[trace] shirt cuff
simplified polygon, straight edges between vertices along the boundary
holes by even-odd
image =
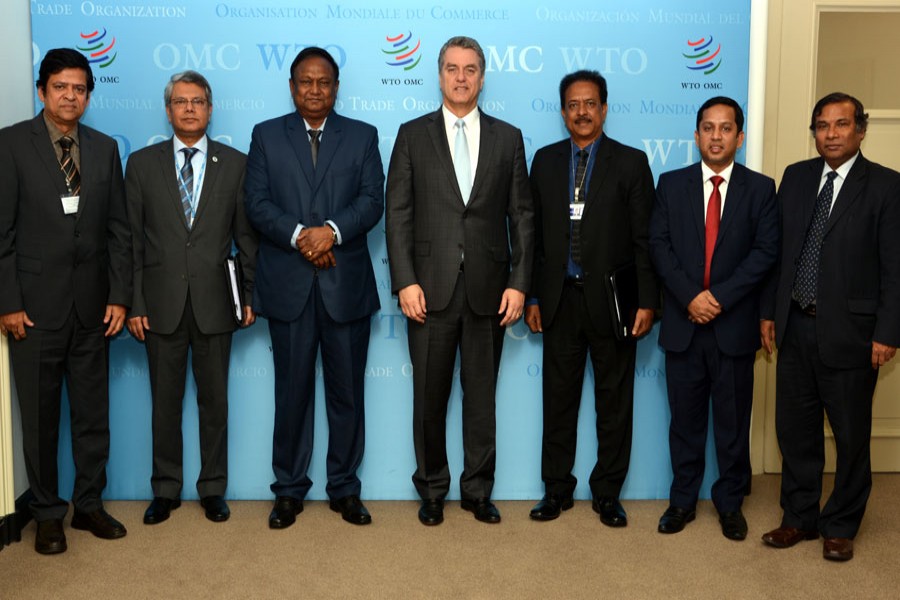
[[[304,227],[303,225],[298,223],[298,224],[294,231],[291,239],[289,243],[290,247],[291,247],[297,250],[296,242],[297,238]]]
[[[330,220],[325,220],[325,224],[330,226],[334,230],[336,238],[335,243],[337,245],[341,245],[342,239],[340,231],[338,227],[334,222]]]

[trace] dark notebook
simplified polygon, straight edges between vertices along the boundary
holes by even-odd
[[[240,259],[238,254],[226,258],[224,262],[225,278],[230,305],[232,309],[232,315],[239,326],[243,320],[243,279]]]
[[[607,275],[606,284],[614,333],[617,339],[623,340],[633,337],[631,333],[635,320],[638,307],[638,292],[637,273],[635,264],[631,263],[616,269]]]

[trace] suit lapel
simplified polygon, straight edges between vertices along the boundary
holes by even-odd
[[[456,176],[449,147],[442,110],[439,109],[431,115],[431,121],[427,126],[427,130],[432,142],[438,161],[448,177],[450,183],[460,202],[463,202],[461,193]]]
[[[604,185],[610,169],[610,160],[612,156],[612,149],[605,135],[601,135],[597,143],[597,149],[591,174],[588,194],[585,200],[584,212],[582,216],[582,221],[586,218],[593,205],[597,204],[598,200],[601,195],[601,190]]]
[[[207,137],[207,155],[200,197],[198,201],[197,210],[195,215],[194,228],[200,223],[201,218],[204,213],[207,206],[215,196],[214,192],[220,167],[218,154],[222,146]]]
[[[493,124],[493,120],[482,112],[480,115],[480,131],[479,152],[473,185],[470,194],[469,205],[477,198],[477,194],[485,179],[488,175],[490,162],[496,139],[496,135]]]
[[[698,242],[701,250],[705,248],[705,238],[706,234],[705,219],[705,194],[703,177],[700,163],[696,163],[692,168],[685,182],[686,188],[684,197],[689,199],[692,218],[698,238]]]
[[[316,178],[315,174],[315,170],[312,164],[311,151],[309,140],[309,136],[305,128],[303,121],[298,112],[294,112],[286,117],[285,122],[287,140],[295,153],[301,168],[302,172],[306,178],[308,185],[313,186]]]
[[[43,119],[43,113],[41,112],[34,118],[32,131],[33,135],[32,139],[35,149],[45,167],[50,178],[60,195],[66,194],[65,177],[63,174],[52,143],[50,142],[49,133]],[[55,200],[59,203],[59,197]]]
[[[545,219],[552,218],[556,223],[550,231],[569,231],[570,223],[569,207],[570,201],[569,195],[570,159],[570,138],[556,144],[554,151],[550,156],[552,162],[547,170],[554,182],[565,182],[565,186],[555,183],[551,187],[554,192],[554,197],[543,203],[542,210]]]
[[[721,218],[716,244],[716,249],[723,239],[732,223],[736,219],[735,214],[743,200],[746,189],[746,173],[742,166],[735,162],[731,175],[731,179],[728,183],[727,194],[724,200],[724,206]]]
[[[867,168],[867,160],[860,154],[847,176],[834,203],[823,233],[823,238],[860,195],[864,189],[866,180]]]
[[[802,184],[801,189],[810,190],[802,193],[799,222],[803,228],[800,236],[801,244],[806,237],[812,218],[818,194],[818,189],[824,164],[824,160],[820,158],[812,160],[808,163],[809,169],[804,175],[806,180]]]

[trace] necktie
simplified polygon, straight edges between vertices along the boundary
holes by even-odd
[[[181,181],[180,182],[180,195],[185,216],[188,227],[192,227],[192,217],[193,213],[192,204],[192,200],[194,184],[194,175],[191,161],[193,156],[199,149],[186,147],[180,150],[184,155],[184,163],[180,170]]]
[[[312,162],[315,169],[317,163],[317,158],[319,146],[319,137],[321,133],[321,130],[316,129],[312,129],[308,131],[310,137],[311,153]]]
[[[704,289],[709,289],[710,283],[711,263],[720,225],[721,205],[721,195],[719,187],[725,179],[717,175],[709,178],[714,187],[707,206],[706,219],[705,256],[704,281]]]
[[[462,119],[458,119],[455,124],[457,131],[455,139],[454,154],[454,168],[463,200],[466,205],[468,203],[472,185],[471,178],[471,169],[467,137],[465,131],[465,123]]]
[[[819,257],[825,226],[830,213],[834,190],[834,178],[838,175],[833,170],[826,174],[827,180],[817,198],[812,219],[804,243],[799,260],[792,291],[792,298],[805,308],[813,304],[816,299]]]
[[[61,169],[65,175],[67,190],[70,195],[78,195],[80,188],[80,175],[71,154],[71,149],[74,141],[71,137],[63,136],[58,141],[62,150],[62,155],[60,161]]]
[[[574,177],[575,203],[583,203],[585,194],[584,185],[587,161],[589,155],[588,151],[580,150],[575,154],[578,158]],[[580,227],[581,223],[581,219],[571,219],[571,240],[570,251],[573,262],[580,265],[581,261]]]

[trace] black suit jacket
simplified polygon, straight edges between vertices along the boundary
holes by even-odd
[[[861,153],[847,176],[833,205],[825,230],[820,254],[816,310],[816,328],[820,356],[825,364],[833,368],[861,367],[871,363],[871,343],[875,341],[895,347],[900,346],[900,173],[867,160]],[[776,342],[781,345],[790,314],[791,294],[798,261],[812,216],[824,163],[822,157],[792,164],[785,171],[778,192],[778,200],[782,232],[782,244],[779,271],[771,278],[765,297],[763,317],[776,320]]]
[[[639,304],[641,308],[657,308],[659,304],[658,285],[651,266],[648,248],[648,228],[654,191],[652,174],[645,153],[604,136],[600,139],[588,189],[581,225],[582,265],[587,306],[595,326],[605,331],[612,328],[605,278],[611,271],[633,262],[637,268]],[[536,245],[531,295],[539,299],[542,322],[545,327],[553,322],[566,278],[569,252],[569,184],[571,146],[569,138],[539,149],[533,160],[530,179],[536,218]]]
[[[100,327],[108,304],[130,305],[132,297],[131,237],[127,219],[120,157],[116,141],[82,123],[78,126],[81,186],[79,209],[75,215],[64,215],[60,199],[66,192],[65,178],[61,170],[41,112],[35,118],[0,130],[0,315],[25,310],[38,329],[53,330],[62,327],[73,307],[84,328]]]
[[[246,155],[228,146],[209,139],[202,189],[193,226],[189,228],[181,201],[172,138],[136,152],[129,157],[126,173],[126,195],[134,247],[134,299],[129,316],[147,316],[151,332],[170,335],[180,323],[189,293],[195,320],[199,329],[207,335],[233,331],[236,325],[226,287],[223,262],[232,251],[233,241],[239,249],[244,278],[243,301],[246,306],[251,306],[257,245],[256,235],[244,214],[243,189]]]
[[[759,298],[765,278],[777,260],[779,234],[774,181],[735,162],[728,186],[710,272],[710,291],[722,307],[722,313],[711,322],[719,348],[723,353],[734,356],[755,352],[760,346],[759,323]],[[687,349],[697,326],[688,319],[687,306],[702,291],[705,265],[705,238],[704,183],[700,162],[688,167],[662,174],[659,180],[650,228],[650,254],[664,288],[664,311],[658,343],[664,348],[678,353]]]
[[[503,292],[508,287],[527,293],[530,284],[534,231],[532,201],[529,191],[522,135],[519,129],[481,112],[479,154],[475,177],[468,204],[463,203],[452,162],[442,109],[404,124],[399,128],[389,167],[386,197],[386,231],[393,293],[415,283],[422,287],[429,311],[440,311],[448,306],[464,258],[468,302],[474,312],[484,316],[497,314]]]

